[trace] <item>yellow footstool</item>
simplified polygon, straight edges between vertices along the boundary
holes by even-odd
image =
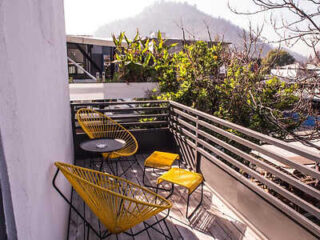
[[[172,186],[170,194],[166,197],[168,198],[173,194],[174,188],[174,184],[181,186],[187,189],[188,190],[187,207],[186,212],[186,216],[188,219],[192,217],[195,212],[200,206],[202,202],[203,196],[203,178],[202,174],[193,172],[185,169],[177,168],[171,168],[171,169],[163,174],[158,178],[157,183],[158,185],[162,183],[164,181],[171,183],[172,183]],[[199,204],[198,204],[190,215],[188,215],[188,212],[190,196],[201,184],[201,199]]]
[[[173,164],[176,160],[179,160],[179,155],[174,153],[165,152],[155,151],[146,159],[144,164],[143,179],[143,184],[148,187],[155,188],[157,187],[153,186],[152,186],[145,184],[145,172],[146,168],[152,168],[156,169],[165,170],[165,171],[171,169],[171,168]]]

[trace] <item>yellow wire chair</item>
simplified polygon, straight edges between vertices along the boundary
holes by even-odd
[[[77,111],[76,116],[80,126],[89,137],[90,139],[103,138],[121,139],[121,140],[125,141],[125,146],[121,149],[117,151],[110,153],[103,153],[103,158],[107,160],[116,158],[134,156],[135,160],[137,161],[135,154],[138,149],[138,143],[135,137],[128,130],[118,123],[109,117],[102,113],[98,111],[92,109],[86,108],[82,108]],[[121,175],[125,173],[134,164],[133,162]],[[103,161],[101,164],[101,169],[102,167]]]
[[[169,213],[172,203],[168,200],[152,191],[139,185],[129,181],[123,178],[114,176],[109,174],[60,162],[55,162],[57,170],[53,180],[53,186],[70,206],[84,220],[88,230],[87,236],[89,236],[90,228],[101,240],[113,234],[124,233],[133,237],[146,230],[151,228],[165,236],[164,238],[173,239],[165,220]],[[95,229],[92,226],[80,213],[60,190],[55,183],[59,170],[63,173],[74,189],[89,207],[93,213],[97,216],[101,223],[106,227],[107,231],[102,232]],[[167,214],[155,222],[151,224],[144,222],[144,221],[167,209]],[[145,228],[135,233],[125,232],[143,221],[145,225]],[[169,236],[153,227],[162,221],[165,225],[169,234]]]

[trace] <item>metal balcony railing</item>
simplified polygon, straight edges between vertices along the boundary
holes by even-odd
[[[92,107],[104,112],[129,129],[144,128],[154,128],[167,127],[174,136],[183,159],[189,167],[197,171],[201,170],[202,161],[207,161],[219,167],[265,199],[316,235],[320,237],[320,193],[317,183],[320,179],[320,173],[317,169],[320,159],[320,154],[316,151],[311,151],[291,145],[286,142],[270,137],[186,106],[173,101],[151,101],[109,102],[71,103],[73,118],[77,109],[84,107]],[[308,159],[314,163],[311,168],[291,159],[284,157],[281,151],[275,152],[263,147],[264,144],[269,144]],[[312,180],[307,183],[303,181],[296,174],[288,172],[289,167],[301,175]],[[73,121],[75,135],[79,130],[77,122]],[[277,165],[262,156],[272,159],[282,164]],[[263,154],[258,156],[251,153],[254,151]]]
[[[168,111],[169,101],[156,101],[151,100],[147,101],[96,101],[88,103],[71,103],[71,109],[73,118],[77,110],[81,108],[89,107],[100,111],[105,113],[105,114],[118,122],[128,129],[147,128],[157,128],[165,126],[166,128],[168,125]],[[74,128],[76,132],[80,131],[80,128],[76,120],[77,119],[73,119]]]
[[[281,155],[281,152],[273,152],[262,147],[262,144],[270,144],[313,161],[315,167],[320,161],[320,156],[319,152],[307,151],[304,149],[289,145],[285,142],[265,135],[243,127],[172,101],[170,101],[169,125],[171,132],[175,135],[177,140],[186,142],[195,152],[193,160],[189,158],[187,152],[182,153],[185,159],[189,159],[189,165],[196,170],[200,170],[201,161],[205,159],[220,167],[241,182],[264,198],[276,206],[288,215],[320,237],[320,211],[319,207],[320,191],[314,186],[305,183],[295,176],[286,172],[280,167],[269,163],[263,159],[255,156],[250,152],[254,150],[267,156],[312,178],[316,181],[320,179],[320,172],[313,168],[302,165]],[[266,174],[262,175],[260,170],[264,170]],[[260,171],[256,171],[258,166]]]

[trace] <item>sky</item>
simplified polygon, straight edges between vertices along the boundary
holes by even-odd
[[[66,32],[68,34],[79,34],[92,35],[100,26],[113,21],[129,17],[133,17],[141,12],[145,7],[162,0],[117,0],[113,1],[109,0],[64,0]],[[250,21],[256,26],[264,24],[263,36],[270,40],[276,39],[276,35],[269,21],[269,17],[262,15],[248,16],[238,15],[232,12],[228,7],[228,0],[173,0],[176,2],[186,2],[192,5],[196,5],[198,9],[214,17],[219,17],[224,18],[244,29],[248,29],[249,23]],[[236,9],[243,9],[244,5],[246,10],[253,10],[254,6],[251,0],[229,0],[230,4]],[[308,56],[310,55],[311,51],[302,44],[297,44],[291,49],[303,55]]]

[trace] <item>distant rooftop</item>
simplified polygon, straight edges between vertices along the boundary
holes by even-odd
[[[115,47],[114,43],[112,38],[102,38],[96,37],[89,35],[67,35],[67,42],[70,43],[88,44],[91,45],[106,46]],[[174,42],[183,41],[183,39],[179,38],[166,38],[164,39],[170,42]],[[189,43],[190,43],[198,40],[193,40],[187,39],[186,42]],[[222,42],[222,44],[227,45],[232,44],[229,42]],[[156,39],[156,36],[150,36],[151,39]],[[213,41],[211,42],[216,43],[221,42],[219,41]],[[203,41],[208,42],[210,41],[205,40],[201,40]],[[125,44],[125,41],[122,42]]]
[[[67,42],[70,43],[88,44],[91,45],[106,46],[115,47],[114,43],[112,39],[113,38],[100,38],[92,36],[84,35],[67,35]]]

